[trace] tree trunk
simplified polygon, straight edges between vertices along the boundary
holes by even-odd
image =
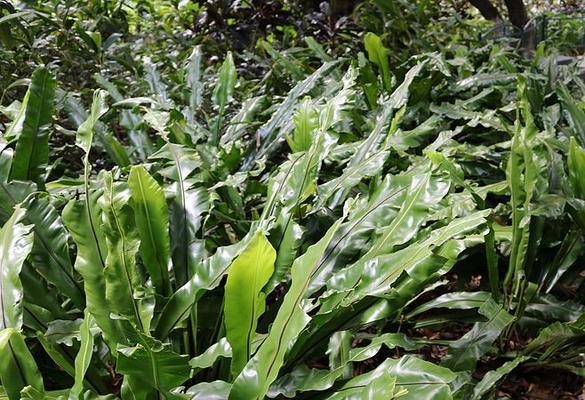
[[[496,7],[492,4],[490,0],[469,0],[472,5],[478,9],[483,17],[489,20],[497,20],[501,19],[500,14]]]
[[[523,0],[505,0],[505,3],[508,10],[508,14],[510,22],[518,28],[523,29],[528,22],[528,16],[526,8]]]

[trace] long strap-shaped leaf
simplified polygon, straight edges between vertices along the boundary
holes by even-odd
[[[181,287],[170,297],[162,311],[156,327],[154,336],[162,340],[166,338],[171,331],[176,325],[187,317],[193,305],[198,299],[204,290],[210,290],[215,288],[220,284],[221,280],[227,273],[234,258],[244,250],[252,237],[252,233],[250,233],[239,242],[229,246],[220,247],[213,256],[209,257],[202,262],[198,267],[195,274],[186,284]]]
[[[169,275],[170,253],[168,210],[163,190],[152,176],[151,177],[143,166],[138,166],[131,169],[128,179],[128,183],[132,196],[131,205],[135,212],[135,219],[141,241],[140,248],[141,258],[151,277],[153,285],[158,293],[166,298],[171,292],[171,287]]]
[[[415,243],[394,253],[384,254],[371,258],[364,257],[349,267],[340,271],[331,278],[328,284],[330,291],[323,296],[323,305],[319,313],[326,313],[334,310],[340,305],[345,307],[358,301],[367,296],[383,295],[389,291],[392,285],[404,271],[410,272],[417,267],[434,272],[438,270],[446,261],[443,257],[432,252],[435,248],[460,235],[475,231],[479,228],[485,226],[486,220],[489,210],[473,213],[468,216],[456,219],[448,225],[433,232],[429,238],[419,243]]]
[[[531,234],[530,227],[531,214],[530,205],[537,192],[543,191],[538,163],[538,152],[536,147],[535,138],[538,131],[533,118],[526,92],[526,80],[519,77],[518,89],[520,96],[514,137],[512,141],[511,150],[506,173],[511,194],[512,224],[512,239],[509,266],[504,283],[506,290],[511,283],[512,290],[508,298],[508,309],[512,309],[512,301],[522,298],[526,282],[525,275],[528,248]],[[520,121],[520,115],[524,116],[525,122],[524,127]]]
[[[246,364],[251,354],[251,344],[255,334],[258,319],[265,309],[265,294],[261,291],[273,272],[276,252],[262,232],[258,230],[246,248],[233,262],[230,268],[225,289],[225,314],[226,336],[232,348],[232,374],[238,375]]]
[[[31,226],[26,226],[21,223],[25,213],[24,209],[17,207],[12,216],[0,231],[0,329],[9,328],[21,329],[23,318],[22,301],[23,297],[22,284],[19,277],[20,271],[24,261],[31,251],[33,240],[33,236],[31,232]]]
[[[229,398],[233,400],[240,400],[263,399],[271,383],[275,380],[282,365],[286,351],[308,323],[310,318],[300,305],[309,284],[311,273],[317,266],[334,234],[342,223],[340,218],[327,232],[321,240],[314,245],[308,248],[306,252],[293,263],[292,270],[292,284],[279,310],[268,336],[257,352],[234,382]]]
[[[94,128],[99,119],[107,110],[105,99],[107,94],[103,91],[94,91],[91,113],[87,120],[80,125],[77,135],[77,144],[84,152],[84,182],[85,194],[83,200],[72,200],[65,207],[62,214],[64,222],[70,232],[77,247],[77,257],[75,263],[75,268],[83,278],[88,311],[94,316],[97,324],[102,330],[107,341],[113,346],[117,342],[124,343],[124,337],[118,323],[110,318],[110,309],[103,306],[107,304],[106,297],[106,287],[104,275],[105,261],[108,254],[105,237],[100,228],[101,222],[101,211],[97,203],[101,193],[93,190],[90,186],[89,179],[91,168],[89,157],[94,134]]]
[[[93,352],[94,341],[94,337],[91,331],[91,328],[94,322],[92,315],[86,309],[85,312],[84,319],[80,327],[81,340],[80,341],[80,348],[75,360],[75,369],[74,384],[69,393],[69,400],[76,400],[80,398],[80,395],[83,389],[83,385],[84,377],[90,364]]]
[[[12,167],[11,178],[18,180],[28,180],[36,182],[42,189],[44,185],[45,171],[49,156],[48,140],[49,136],[49,126],[52,122],[54,107],[54,101],[56,82],[49,70],[41,66],[33,72],[28,100],[22,130],[17,142]]]
[[[140,243],[134,223],[133,212],[128,204],[130,195],[128,190],[119,183],[114,183],[112,173],[105,173],[104,178],[104,194],[100,199],[100,203],[103,213],[103,230],[106,240],[108,251],[104,273],[106,285],[106,297],[109,306],[112,311],[128,319],[137,326],[140,331],[147,332],[152,316],[152,308],[150,311],[148,304],[139,299],[139,292],[142,292],[142,280],[136,265],[136,257]]]
[[[246,160],[242,169],[248,169],[253,166],[253,160],[268,153],[274,144],[278,142],[278,138],[283,137],[286,132],[282,128],[290,118],[293,113],[298,101],[302,96],[310,91],[324,75],[332,70],[340,61],[333,61],[325,63],[317,70],[295,86],[289,93],[286,99],[280,105],[269,121],[259,128],[258,135],[263,142],[257,152],[253,152]]]
[[[60,215],[51,202],[48,195],[41,194],[27,199],[23,204],[26,208],[26,222],[34,224],[35,239],[30,262],[41,275],[61,292],[71,299],[74,304],[81,310],[85,307],[85,300],[81,282],[79,282],[79,278],[74,272],[69,253],[68,235]]]
[[[42,394],[44,391],[43,380],[35,361],[26,344],[22,333],[16,329],[12,328],[6,328],[0,332],[0,380],[10,400],[21,400],[20,391],[30,385],[34,389]]]
[[[63,211],[63,219],[77,247],[77,255],[75,263],[75,268],[83,278],[84,288],[88,310],[95,319],[97,324],[103,332],[105,338],[109,343],[124,342],[123,336],[116,320],[112,320],[110,316],[110,310],[107,306],[105,277],[104,279],[105,260],[107,256],[107,248],[104,234],[98,227],[101,210],[96,202],[102,193],[91,191],[85,200],[72,200],[65,207]]]
[[[196,265],[200,260],[200,241],[195,237],[201,223],[202,216],[208,205],[208,199],[207,192],[201,188],[191,188],[192,184],[188,178],[199,166],[200,161],[197,155],[191,150],[171,142],[167,142],[152,158],[170,160],[173,165],[165,175],[175,181],[175,195],[171,206],[170,215],[171,222],[170,226],[171,252],[176,285],[179,287],[185,284],[190,278]]]
[[[189,377],[190,370],[187,357],[176,353],[172,350],[170,345],[161,343],[146,335],[137,332],[138,345],[133,347],[118,346],[118,358],[117,371],[125,375],[122,390],[122,399],[144,399],[148,398],[165,399],[181,399],[178,395],[171,394],[170,390],[184,383]]]

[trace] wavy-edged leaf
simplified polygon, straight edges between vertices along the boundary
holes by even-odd
[[[112,173],[104,173],[104,194],[99,200],[103,215],[103,221],[102,230],[106,239],[106,244],[108,252],[105,262],[104,274],[106,285],[106,298],[111,312],[127,318],[143,332],[148,332],[153,314],[153,299],[144,293],[142,278],[139,273],[136,264],[136,257],[140,243],[134,220],[134,215],[129,205],[130,193],[123,183],[113,181]]]
[[[119,166],[125,167],[131,164],[126,150],[116,138],[110,132],[106,130],[106,126],[97,120],[108,110],[106,102],[106,92],[103,90],[95,90],[91,108],[89,115],[85,110],[82,104],[76,99],[71,96],[66,96],[64,107],[68,113],[74,125],[78,127],[77,132],[76,142],[87,154],[90,150],[85,148],[87,144],[93,144],[95,135],[95,142],[102,146],[112,160]],[[91,133],[87,132],[91,129]]]
[[[290,398],[297,396],[297,392],[320,391],[324,391],[333,387],[336,381],[346,377],[345,372],[348,366],[355,362],[360,362],[370,359],[379,353],[383,345],[389,349],[400,348],[410,351],[420,348],[422,345],[400,333],[387,333],[378,336],[372,337],[370,343],[362,347],[351,348],[345,360],[335,367],[328,370],[316,369],[310,369],[303,364],[297,367],[290,373],[282,376],[272,384],[268,393],[268,397],[274,398],[280,395]]]
[[[510,156],[506,170],[506,174],[511,194],[512,239],[509,264],[504,283],[505,288],[511,286],[511,294],[508,298],[508,306],[509,310],[514,297],[519,301],[518,297],[527,283],[525,278],[527,265],[529,265],[529,243],[536,233],[531,233],[530,222],[532,218],[531,203],[548,187],[547,170],[548,166],[542,146],[538,144],[537,137],[538,129],[535,123],[526,94],[526,80],[519,78],[518,85],[519,98],[518,115],[515,125],[515,133],[512,140]],[[524,119],[524,124],[520,120],[520,114]]]
[[[577,104],[573,98],[568,88],[564,85],[558,85],[557,94],[561,103],[565,110],[565,117],[568,121],[574,133],[575,137],[577,137],[582,147],[585,146],[585,112]]]
[[[192,369],[194,369],[196,374],[199,370],[211,367],[219,358],[231,358],[232,354],[232,350],[227,338],[224,337],[219,340],[198,356],[193,358],[188,362]]]
[[[194,114],[198,109],[202,102],[202,96],[204,87],[201,78],[202,45],[196,45],[193,49],[185,65],[184,71],[185,81],[189,95],[189,106],[187,114],[190,122],[194,122]]]
[[[408,392],[398,398],[402,400],[416,400],[420,399],[453,400],[453,383],[458,376],[450,370],[412,356],[405,356],[398,360],[388,358],[374,370],[351,379],[338,389],[336,393],[327,398],[331,400],[352,399],[362,399],[363,392],[371,382],[386,374],[396,378],[396,389],[406,389]]]
[[[170,395],[169,391],[185,382],[190,377],[190,370],[187,357],[174,353],[168,344],[164,344],[144,335],[140,335],[140,343],[131,347],[118,347],[118,354],[117,371],[125,375],[125,381],[133,392],[145,395],[157,391],[166,397]]]
[[[106,293],[106,285],[104,273],[108,253],[105,236],[100,228],[101,222],[101,211],[97,203],[102,192],[90,191],[84,200],[71,200],[65,207],[62,214],[64,222],[70,233],[77,248],[77,254],[74,266],[77,271],[83,278],[84,289],[88,311],[95,319],[97,324],[103,332],[105,338],[113,343],[123,342],[123,336],[117,321],[111,319],[109,307],[103,307],[107,304]]]
[[[530,358],[525,356],[521,356],[505,363],[501,366],[495,370],[490,371],[486,373],[479,383],[475,386],[471,400],[477,400],[481,399],[484,395],[495,389],[497,382],[521,364]]]
[[[22,132],[29,98],[30,98],[30,87],[29,87],[19,107],[17,112],[8,128],[4,133],[3,138],[8,142],[18,138]]]
[[[25,387],[30,386],[42,394],[44,391],[43,380],[35,361],[25,342],[23,334],[15,328],[7,328],[0,331],[0,380],[10,400],[20,400],[21,396],[20,393]]]
[[[369,32],[364,35],[364,43],[366,51],[367,51],[369,60],[377,65],[380,70],[380,74],[385,88],[387,91],[391,91],[392,85],[391,76],[388,58],[388,49],[384,46],[380,37],[373,33]]]
[[[368,200],[354,206],[355,210],[337,232],[331,242],[325,256],[314,274],[310,287],[311,292],[321,288],[335,270],[346,266],[349,262],[353,261],[355,256],[360,253],[370,239],[372,233],[387,226],[395,217],[408,192],[412,179],[410,174],[393,176],[388,174],[376,187]]]
[[[159,173],[164,176],[176,182],[171,186],[174,196],[170,210],[170,232],[173,269],[177,286],[182,286],[189,280],[203,257],[201,241],[196,236],[201,224],[203,214],[208,208],[208,192],[202,187],[193,187],[193,183],[188,177],[200,166],[201,160],[192,150],[173,143],[168,142],[155,154],[150,158],[169,160],[171,164]]]
[[[153,144],[141,122],[141,119],[137,112],[129,110],[120,110],[120,125],[127,129],[128,137],[134,148],[140,160],[145,160],[149,155],[153,153]],[[124,98],[115,85],[99,74],[95,74],[94,78],[101,87],[106,90],[116,103],[122,102]],[[120,153],[113,151],[119,147],[112,139],[111,149],[106,149],[111,156]],[[114,159],[118,165],[124,165],[122,161],[126,162],[124,154],[121,154],[121,159]]]
[[[476,292],[458,292],[448,293],[440,296],[417,307],[405,316],[405,318],[410,319],[420,314],[436,308],[459,309],[457,310],[478,308],[482,306],[485,302],[491,298],[490,293],[481,291]]]
[[[157,292],[164,297],[170,296],[171,288],[169,273],[170,261],[170,248],[168,208],[163,190],[153,177],[149,175],[146,169],[142,166],[133,166],[130,171],[128,182],[132,197],[131,206],[135,213],[135,219],[140,239],[140,256],[150,275],[153,285]]]
[[[186,392],[192,400],[227,400],[232,384],[222,381],[218,380],[211,382],[203,382],[189,388]]]
[[[213,103],[219,107],[217,118],[214,123],[212,134],[209,139],[211,144],[216,145],[219,143],[220,135],[220,130],[222,127],[225,110],[226,105],[230,102],[232,98],[237,76],[232,54],[231,52],[228,52],[225,60],[218,72],[218,78],[212,96]]]
[[[194,303],[197,301],[204,291],[213,289],[219,285],[222,279],[228,271],[233,260],[240,252],[244,250],[252,236],[251,232],[239,242],[235,244],[218,248],[215,254],[207,258],[201,262],[196,270],[194,275],[186,284],[181,287],[169,298],[162,311],[155,329],[155,337],[162,339],[166,338],[171,331],[182,321],[187,318]]]
[[[369,258],[365,256],[352,265],[340,271],[329,279],[327,286],[329,290],[322,296],[321,314],[332,311],[340,305],[344,307],[351,305],[367,296],[381,296],[390,291],[393,285],[405,271],[414,280],[423,281],[425,277],[437,272],[445,265],[452,263],[466,246],[455,245],[450,247],[451,241],[463,234],[476,232],[486,226],[486,217],[490,211],[482,211],[454,220],[448,225],[433,231],[426,240],[412,244],[393,253],[383,254]],[[438,250],[442,246],[454,251],[449,253],[447,257]],[[419,279],[418,275],[422,275]]]
[[[472,329],[461,338],[450,345],[448,355],[441,364],[455,371],[473,370],[476,364],[482,356],[488,352],[494,342],[505,328],[514,321],[514,317],[507,312],[501,305],[490,299],[481,306],[478,311],[482,315],[486,317],[488,321],[476,323]]]
[[[31,231],[32,225],[25,226],[22,223],[26,210],[17,206],[12,216],[4,225],[0,230],[0,329],[10,328],[21,329],[23,321],[23,304],[22,306],[23,294],[22,285],[19,276],[23,263],[31,251],[33,243],[33,235]]]
[[[93,352],[94,341],[94,337],[91,331],[91,327],[94,322],[92,315],[86,309],[84,313],[84,319],[80,327],[80,348],[75,359],[75,369],[74,384],[69,393],[69,400],[75,400],[79,399],[83,389],[84,377],[90,364]]]
[[[285,99],[273,114],[269,121],[259,128],[257,134],[261,141],[261,145],[257,152],[254,152],[247,158],[243,168],[247,169],[253,166],[253,160],[261,157],[271,150],[273,145],[289,131],[287,129],[292,129],[292,125],[286,129],[283,128],[290,120],[290,118],[293,113],[300,98],[314,88],[317,83],[339,63],[337,59],[336,61],[327,62],[306,78],[300,82],[290,91]]]
[[[270,280],[266,286],[266,292],[269,293],[282,281],[286,278],[302,244],[303,240],[304,228],[294,220],[293,216],[290,211],[284,209],[279,214],[275,222],[269,238],[278,251],[276,260],[274,266],[274,272]]]
[[[43,67],[38,67],[33,73],[31,80],[22,131],[18,138],[15,150],[15,155],[12,165],[11,178],[15,180],[34,181],[40,188],[44,187],[46,168],[49,158],[49,130],[53,117],[56,81],[49,70]]]
[[[293,152],[306,151],[311,147],[312,139],[313,135],[319,124],[318,117],[318,112],[316,108],[308,98],[305,98],[298,106],[296,111],[293,116],[295,127],[292,136],[287,135],[286,139],[290,147]]]
[[[31,255],[31,264],[43,277],[71,300],[80,311],[85,307],[85,296],[82,285],[74,271],[69,254],[68,233],[59,214],[51,202],[49,195],[42,194],[29,197],[23,204],[26,208],[26,221],[34,224],[35,239]]]

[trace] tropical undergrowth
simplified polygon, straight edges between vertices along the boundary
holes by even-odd
[[[562,370],[581,376],[585,329],[581,263],[583,259],[585,138],[584,86],[573,67],[556,65],[554,54],[542,46],[528,62],[503,44],[473,48],[455,45],[392,64],[381,37],[369,32],[363,36],[364,51],[353,57],[330,57],[315,40],[282,58],[274,48],[272,71],[285,71],[293,87],[283,93],[244,75],[230,52],[217,67],[205,67],[203,47],[196,46],[169,75],[145,61],[144,72],[131,90],[97,73],[91,105],[60,86],[50,68],[36,67],[22,97],[2,108],[6,120],[0,142],[0,378],[4,397],[16,399],[121,397],[125,399],[178,398],[478,399],[490,398],[505,375],[522,368]],[[56,150],[55,135],[69,138]],[[459,332],[445,339],[440,332]]]

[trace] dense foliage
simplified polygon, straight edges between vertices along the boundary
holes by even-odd
[[[507,41],[485,44],[478,42],[484,22],[466,19],[438,1],[362,2],[351,17],[335,16],[325,7],[306,11],[281,2],[66,2],[57,0],[35,5],[2,4],[0,184],[0,398],[239,399],[286,398],[368,399],[493,399],[501,382],[516,371],[562,371],[582,377],[585,346],[585,292],[583,271],[585,203],[585,87],[575,65],[557,65],[555,49],[545,42],[526,59]]]

